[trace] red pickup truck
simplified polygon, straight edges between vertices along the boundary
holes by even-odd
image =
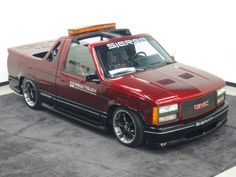
[[[116,29],[115,24],[108,24],[91,26],[78,29],[70,29],[68,36],[62,37],[55,41],[50,41],[10,48],[8,59],[9,85],[15,91],[23,95],[25,102],[30,108],[38,109],[42,106],[94,127],[104,130],[111,127],[118,140],[123,144],[129,146],[138,146],[146,140],[163,146],[181,141],[190,140],[207,134],[226,122],[229,105],[225,100],[225,81],[207,72],[176,62],[154,38],[147,34],[132,35],[128,29]]]

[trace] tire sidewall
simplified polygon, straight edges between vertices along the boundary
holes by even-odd
[[[142,144],[144,140],[143,123],[141,120],[140,116],[135,112],[131,110],[126,108],[120,108],[122,107],[118,108],[117,108],[114,113],[112,119],[112,128],[114,133],[116,137],[119,141],[122,144],[129,147],[135,147]],[[133,141],[129,143],[125,143],[120,140],[115,131],[114,126],[114,121],[115,117],[121,112],[124,112],[128,114],[130,116],[134,123],[135,131],[135,137]]]
[[[22,92],[24,100],[27,106],[33,109],[37,109],[41,108],[41,104],[39,92],[38,88],[35,82],[32,80],[28,78],[25,78],[22,83]],[[27,103],[24,93],[23,88],[24,88],[26,83],[28,83],[28,82],[32,85],[35,91],[36,95],[36,103],[32,106]]]

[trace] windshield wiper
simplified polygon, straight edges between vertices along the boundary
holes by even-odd
[[[158,64],[162,62],[162,60],[160,61],[149,64],[149,66],[157,65]]]
[[[142,68],[136,68],[136,71],[144,71],[146,69]]]
[[[174,62],[171,62],[162,60],[160,61],[149,64],[150,65],[145,68],[145,69],[148,68],[152,68],[157,66],[155,65],[163,64],[171,64]],[[163,65],[159,65],[161,66]]]

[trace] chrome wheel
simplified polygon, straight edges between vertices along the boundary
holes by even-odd
[[[37,96],[36,89],[34,85],[31,81],[27,80],[26,80],[23,85],[22,92],[23,90],[23,95],[26,102],[30,107],[34,107],[37,103]]]
[[[122,110],[120,110],[116,112],[113,119],[113,125],[114,131],[117,137],[121,142],[125,144],[129,144],[133,142],[136,136],[136,128],[135,123],[133,118],[128,111]]]

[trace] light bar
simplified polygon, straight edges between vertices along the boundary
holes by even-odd
[[[84,33],[97,31],[102,30],[110,29],[114,29],[116,28],[116,24],[114,23],[107,23],[109,24],[104,24],[89,26],[81,28],[72,29],[68,29],[68,34],[71,35],[75,35],[82,34]]]

